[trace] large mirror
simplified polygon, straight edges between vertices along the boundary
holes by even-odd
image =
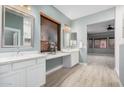
[[[64,32],[63,35],[63,42],[64,48],[76,48],[77,46],[77,33],[75,32]]]
[[[71,33],[69,32],[64,32],[63,35],[63,42],[64,48],[69,48],[70,46],[70,39]]]
[[[71,34],[71,30],[70,32],[71,28],[66,24],[64,25],[63,34],[63,47],[66,48],[70,48],[70,42],[71,36],[70,38]]]
[[[2,20],[3,18],[2,25],[3,23],[2,39],[2,47],[32,47],[33,45],[33,28],[34,30],[33,25],[34,27],[33,23],[33,19],[34,20],[33,16],[28,13],[21,11],[16,8],[9,6],[3,6],[3,10],[2,12],[3,16]]]
[[[75,32],[71,32],[71,28],[67,25],[65,24],[63,31],[63,47],[66,48],[76,48],[77,46],[77,33]]]
[[[77,43],[77,33],[76,32],[72,32],[70,38],[70,44],[71,48],[76,48],[78,46]]]

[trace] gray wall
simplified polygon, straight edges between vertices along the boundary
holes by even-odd
[[[102,48],[104,49],[98,48],[88,48],[88,53],[92,53],[103,54],[114,54],[114,49],[108,48],[104,48],[106,49]]]
[[[122,45],[120,45],[119,50],[119,56],[120,54],[119,58],[120,62],[119,60],[119,76],[120,80],[124,87],[124,44]]]
[[[105,21],[112,20],[116,17],[114,17],[115,10],[116,9],[112,8],[104,11],[99,12],[95,14],[80,18],[72,21],[71,28],[72,26],[72,32],[77,32],[77,36],[78,42],[82,41],[83,43],[83,48],[79,51],[82,52],[80,56],[80,61],[83,62],[87,62],[87,25],[101,22]]]
[[[123,6],[119,5],[121,6],[116,6],[115,19],[115,70],[117,73],[119,77],[119,70],[120,62],[119,64],[120,60],[120,50],[121,52],[120,48],[120,44],[124,44],[124,36],[123,38],[124,32],[124,6],[122,5]]]

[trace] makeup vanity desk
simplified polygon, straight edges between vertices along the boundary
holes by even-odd
[[[47,60],[53,59],[61,57],[63,58],[63,67],[72,67],[77,64],[79,63],[79,49],[72,49],[66,50],[67,49],[63,50],[60,52],[55,53],[57,54],[47,54],[46,59]]]

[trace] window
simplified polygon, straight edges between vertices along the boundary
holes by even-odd
[[[94,42],[94,47],[97,48],[107,48],[107,39],[106,38],[102,38],[102,40],[100,37],[99,39],[95,39]]]

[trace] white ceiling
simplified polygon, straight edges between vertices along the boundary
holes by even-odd
[[[114,5],[54,5],[55,9],[56,8],[69,18],[72,20],[82,17],[96,13],[110,8],[114,7]]]
[[[87,32],[90,33],[95,33],[106,32],[107,30],[108,25],[110,25],[114,27],[114,20],[109,20],[111,21],[99,22],[101,23],[92,24],[87,26]]]

